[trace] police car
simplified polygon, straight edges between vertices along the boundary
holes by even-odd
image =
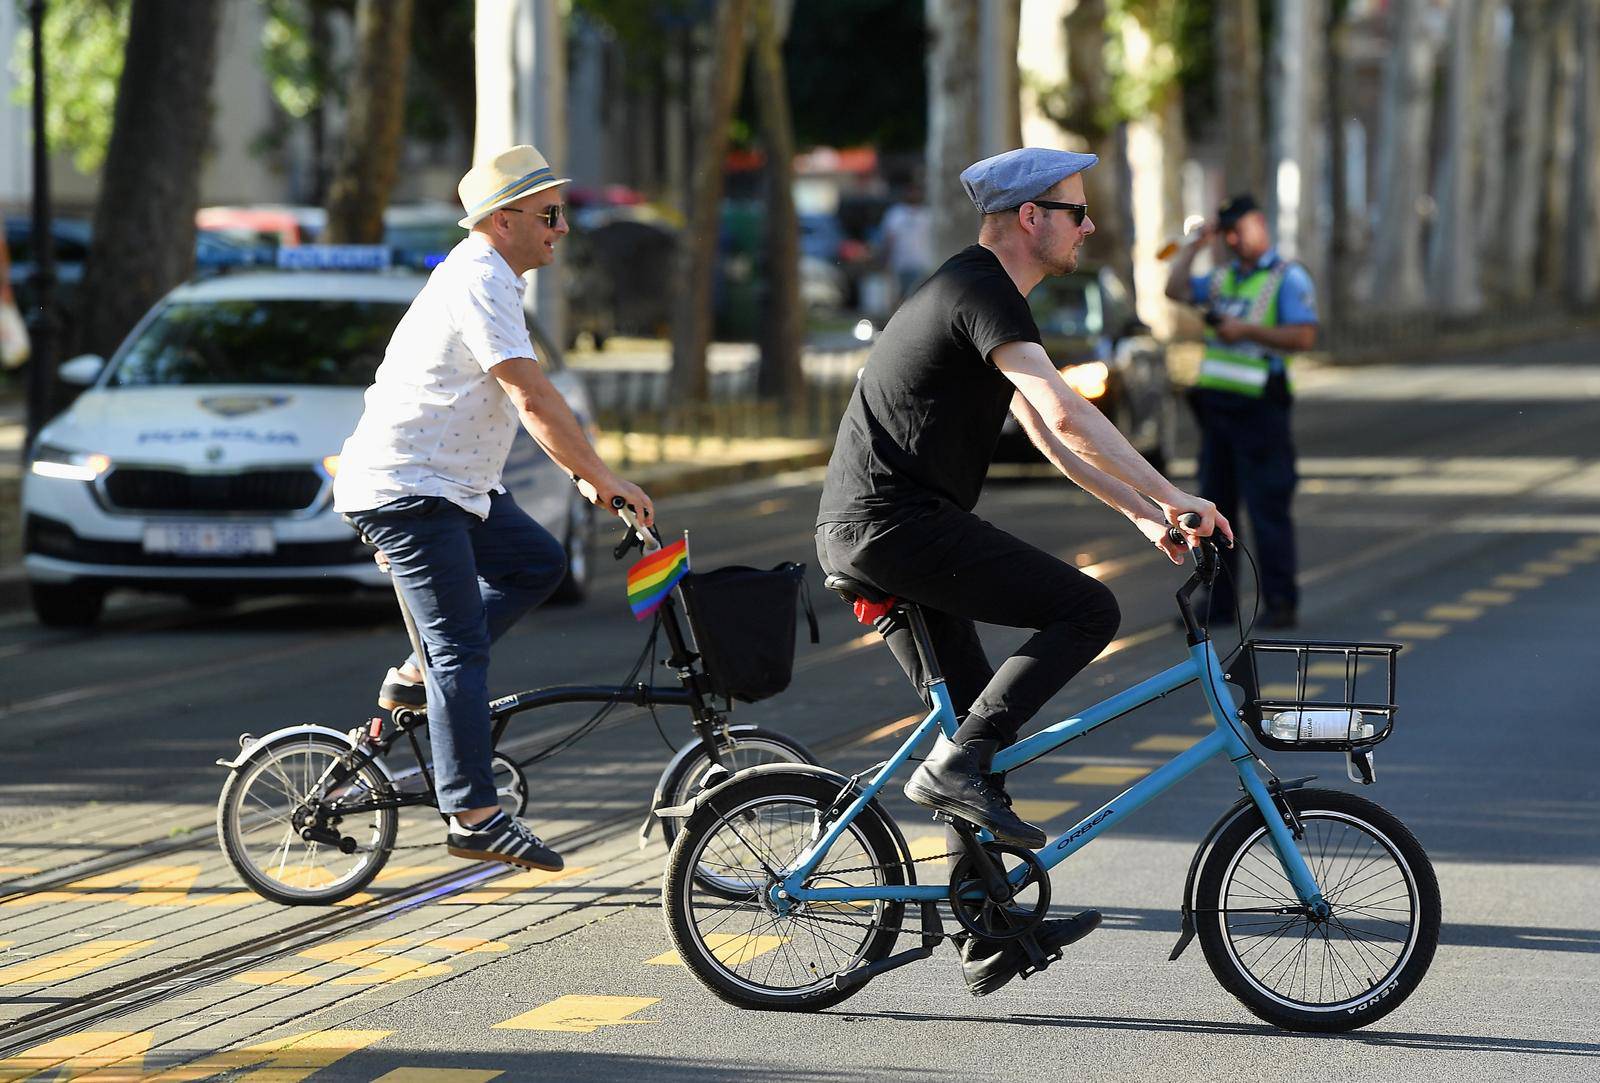
[[[89,388],[39,433],[23,485],[24,565],[36,614],[45,625],[89,625],[98,618],[107,592],[121,587],[178,593],[201,605],[225,603],[244,592],[287,592],[386,586],[388,581],[360,540],[332,509],[331,488],[342,444],[363,412],[363,397],[398,322],[426,280],[423,273],[390,267],[388,249],[298,248],[279,251],[280,269],[242,272],[193,281],[174,289],[141,320],[109,361],[87,354],[60,366],[61,379]],[[578,601],[588,589],[595,518],[563,472],[522,431],[504,473],[505,484],[525,510],[565,543],[570,569],[556,599]],[[530,315],[529,328],[540,362],[587,429],[594,413],[581,382]]]

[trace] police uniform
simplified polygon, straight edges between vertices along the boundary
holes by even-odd
[[[1198,468],[1201,494],[1215,503],[1222,514],[1236,522],[1241,497],[1249,510],[1255,542],[1263,604],[1272,623],[1291,624],[1298,602],[1295,541],[1290,506],[1297,477],[1290,425],[1291,385],[1287,358],[1251,341],[1224,343],[1208,325],[1205,352],[1192,397],[1202,436]],[[1190,278],[1192,301],[1216,313],[1259,327],[1318,323],[1313,281],[1303,265],[1282,259],[1275,249],[1269,249],[1253,267],[1243,267],[1238,260],[1207,275]],[[1211,599],[1212,619],[1232,619],[1238,573],[1237,550],[1223,550],[1229,574],[1219,578]]]

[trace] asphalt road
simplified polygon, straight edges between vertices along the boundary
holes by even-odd
[[[816,1016],[740,1012],[715,999],[672,959],[658,904],[662,845],[639,849],[634,832],[667,750],[647,716],[628,712],[576,749],[535,769],[530,817],[547,836],[571,840],[561,878],[479,872],[436,848],[437,820],[409,815],[387,875],[359,905],[323,910],[275,907],[246,893],[215,848],[211,812],[238,734],[309,720],[346,728],[365,719],[379,677],[404,651],[389,601],[278,599],[208,614],[163,601],[126,601],[90,636],[42,632],[20,614],[0,624],[0,959],[0,1080],[70,1069],[78,1079],[195,1078],[273,1064],[287,1078],[383,1080],[780,1078],[785,1079],[1263,1079],[1313,1072],[1325,1078],[1577,1079],[1597,1075],[1600,984],[1599,680],[1593,628],[1600,595],[1600,370],[1592,341],[1434,363],[1314,373],[1305,380],[1295,423],[1301,444],[1302,631],[1309,637],[1402,640],[1397,733],[1377,752],[1378,784],[1364,791],[1412,826],[1438,871],[1446,920],[1433,970],[1408,1003],[1368,1030],[1331,1038],[1284,1034],[1256,1021],[1214,981],[1197,947],[1170,964],[1184,872],[1196,842],[1237,791],[1226,765],[1210,765],[1055,871],[1056,908],[1097,906],[1107,922],[1050,971],[981,1000],[966,996],[952,951],[881,977],[840,1007]],[[1171,593],[1183,578],[1118,519],[1058,482],[1035,478],[992,482],[980,510],[994,521],[1088,569],[1115,588],[1124,612],[1121,639],[1046,709],[1051,721],[1180,659]],[[812,576],[824,643],[802,646],[793,688],[736,714],[798,736],[829,766],[856,771],[892,751],[894,724],[918,712],[917,700],[890,660]],[[1027,814],[1059,832],[1202,732],[1200,700],[1186,691],[1072,744],[1010,782]],[[670,501],[662,525],[689,529],[698,567],[807,560],[819,478],[811,472]],[[540,613],[512,632],[496,653],[496,689],[622,679],[644,642],[610,568],[588,606]],[[1350,789],[1336,756],[1268,754],[1276,771]],[[520,717],[510,737],[530,750],[584,716],[574,707]],[[915,846],[943,849],[934,824],[897,797],[889,802]],[[998,628],[986,638],[996,659],[1021,638]],[[665,736],[681,743],[688,727],[667,710]]]

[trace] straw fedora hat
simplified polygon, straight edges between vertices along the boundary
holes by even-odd
[[[518,145],[496,155],[486,162],[470,169],[458,183],[458,194],[467,215],[458,222],[461,227],[469,229],[493,211],[524,197],[569,182],[569,178],[557,178],[543,155],[531,145]]]

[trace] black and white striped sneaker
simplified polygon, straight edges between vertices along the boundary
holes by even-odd
[[[522,822],[500,811],[486,821],[470,828],[460,824],[453,815],[450,819],[447,837],[447,850],[453,856],[475,860],[496,861],[546,871],[561,871],[564,866],[564,859],[529,830]]]
[[[397,668],[390,667],[380,688],[377,703],[383,710],[391,711],[404,707],[419,711],[426,711],[427,705],[425,685],[420,682],[414,683],[401,676]]]

